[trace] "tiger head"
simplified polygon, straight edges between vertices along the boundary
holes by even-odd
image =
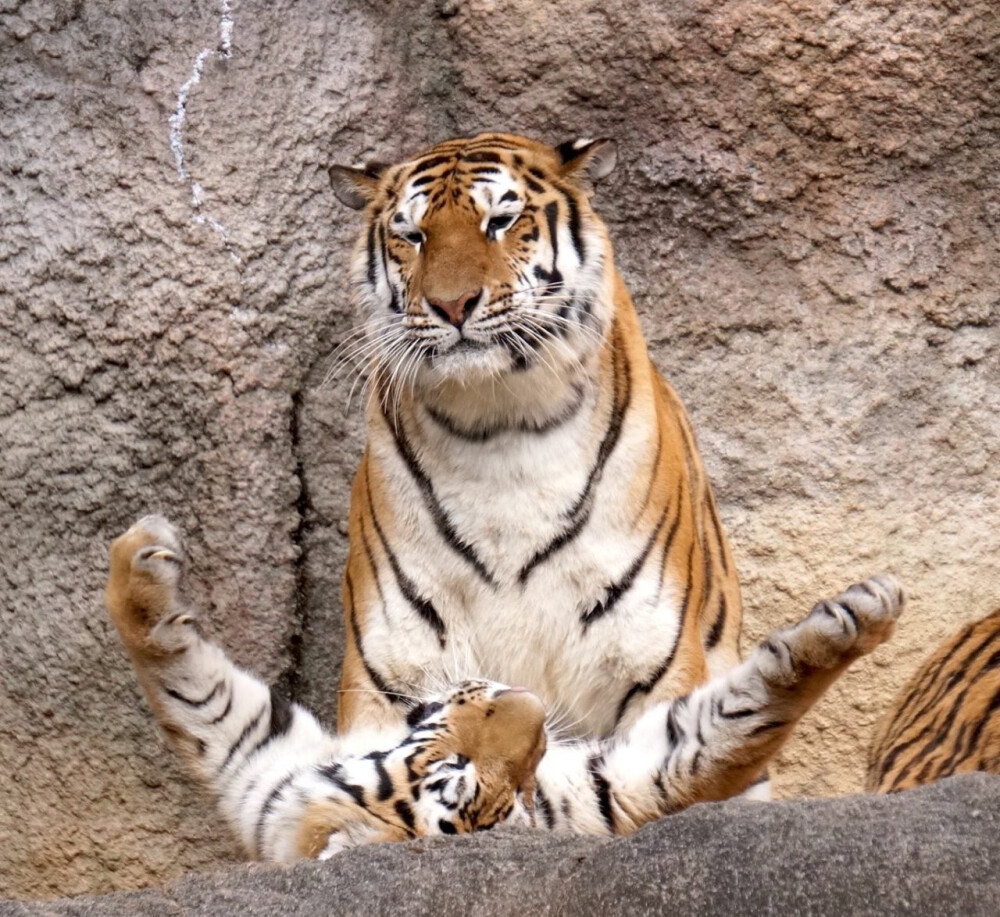
[[[366,223],[353,260],[353,276],[367,320],[375,359],[398,381],[402,374],[413,384],[460,378],[463,382],[576,363],[598,348],[611,317],[613,261],[606,229],[590,206],[589,182],[606,176],[616,164],[616,144],[606,139],[573,141],[554,148],[513,134],[485,134],[447,141],[395,166],[370,165],[362,169],[334,166],[329,173],[338,198],[352,208],[366,210]]]
[[[465,681],[431,701],[415,706],[407,716],[411,733],[400,749],[406,754],[408,776],[420,786],[413,803],[416,822],[424,833],[464,833],[491,827],[508,817],[520,790],[529,809],[533,798],[533,776],[546,747],[544,707],[538,697],[526,690],[483,681]]]

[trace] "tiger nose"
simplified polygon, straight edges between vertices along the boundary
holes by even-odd
[[[447,301],[434,299],[428,297],[427,301],[432,311],[445,320],[460,329],[478,301],[482,291],[481,289],[474,292],[467,292],[455,299]]]

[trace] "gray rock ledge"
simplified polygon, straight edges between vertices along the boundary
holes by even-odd
[[[1000,915],[1000,778],[975,774],[891,797],[858,796],[763,805],[739,801],[702,805],[649,826],[627,839],[562,838],[504,830],[469,837],[360,848],[323,863],[309,863],[286,869],[255,865],[184,877],[160,889],[40,902],[8,902],[0,906],[3,915],[240,915],[333,915],[348,914],[437,915],[690,915],[696,917],[723,915],[956,915]]]

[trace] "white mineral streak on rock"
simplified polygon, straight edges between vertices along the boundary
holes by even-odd
[[[185,159],[183,135],[188,99],[192,89],[200,83],[205,64],[209,57],[216,55],[222,59],[229,59],[232,54],[232,39],[234,24],[230,0],[220,0],[219,39],[217,45],[203,48],[196,56],[190,76],[178,89],[176,109],[169,119],[169,140],[179,179],[189,185],[191,190],[191,205],[194,212],[194,219],[197,224],[207,224],[223,239],[227,251],[232,259],[238,264],[242,262],[232,243],[228,230],[221,222],[211,216],[204,207],[204,190],[202,185],[192,178]]]

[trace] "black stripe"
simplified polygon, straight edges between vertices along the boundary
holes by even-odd
[[[780,729],[788,725],[787,721],[768,721],[754,727],[747,735],[753,737]]]
[[[553,252],[553,273],[557,272],[558,250],[558,205],[556,201],[551,201],[543,207],[547,222],[550,238],[550,242]]]
[[[285,734],[289,731],[294,717],[294,706],[291,701],[276,691],[273,686],[269,688],[271,704],[269,738],[272,739]]]
[[[233,703],[234,692],[230,689],[227,701],[225,706],[221,713],[211,720],[207,725],[212,726],[219,724],[226,719],[231,711]]]
[[[383,410],[383,417],[387,427],[392,434],[399,454],[418,487],[439,534],[450,548],[465,559],[486,585],[495,586],[495,581],[471,545],[458,535],[452,522],[436,497],[432,483],[420,464],[407,439],[401,423],[393,423]]]
[[[436,180],[436,176],[424,176],[411,182],[411,189],[419,188]]]
[[[642,508],[636,519],[636,525],[645,513],[652,495],[653,488],[657,478],[659,469],[659,464],[662,453],[663,439],[662,430],[657,433],[656,447],[650,473],[649,482],[642,503]]]
[[[249,758],[275,739],[285,735],[289,729],[294,718],[294,707],[291,702],[276,692],[272,686],[269,690],[270,694],[270,704],[269,725],[266,734],[260,739],[245,754],[245,759]]]
[[[379,569],[376,563],[369,539],[367,533],[367,528],[365,524],[364,514],[362,512],[360,520],[360,525],[363,549],[372,573],[372,577],[384,614],[386,613],[386,603],[384,594],[382,590],[379,574]]]
[[[483,443],[499,435],[506,433],[518,433],[536,435],[542,435],[566,423],[576,416],[583,404],[585,397],[585,391],[582,385],[575,385],[573,399],[558,413],[540,422],[521,421],[517,424],[487,428],[466,429],[459,426],[449,417],[435,408],[425,405],[424,409],[434,422],[450,435],[468,442]]]
[[[402,821],[408,833],[412,834],[415,829],[415,819],[411,808],[406,800],[400,799],[396,801],[394,808],[397,814]]]
[[[941,763],[935,774],[935,779],[944,776],[950,775],[957,761],[966,759],[973,752],[972,741],[966,741],[969,733],[970,722],[966,722],[961,725],[952,745],[952,754]]]
[[[721,638],[727,618],[727,606],[724,592],[720,588],[719,599],[719,607],[716,618],[707,637],[705,645],[706,649],[710,650],[717,646]]]
[[[977,722],[970,736],[968,744],[968,754],[978,748],[978,744],[981,736],[987,723],[992,716],[1000,707],[1000,688],[994,694],[988,706],[982,716]]]
[[[684,735],[684,733],[677,721],[676,712],[677,708],[676,703],[669,705],[666,715],[666,731],[667,737],[670,747],[671,753],[676,749]]]
[[[578,205],[572,194],[563,190],[568,210],[568,226],[573,246],[578,259],[581,265],[585,261],[586,255],[586,250],[582,235],[580,214]]]
[[[708,498],[710,517],[715,535],[719,556],[724,571],[727,575],[729,570],[725,547],[725,538],[718,515],[714,499],[710,492]]]
[[[479,152],[468,152],[464,150],[461,155],[461,160],[464,162],[505,163],[504,159],[500,154],[486,150]]]
[[[738,708],[734,710],[724,710],[720,701],[716,707],[716,714],[723,719],[732,720],[746,718],[754,715],[758,712],[758,708]]]
[[[411,180],[415,177],[438,166],[454,161],[454,156],[446,155],[444,156],[436,156],[418,163],[410,173],[409,178]]]
[[[375,247],[376,229],[376,224],[372,223],[369,227],[366,244],[367,262],[367,279],[370,286],[374,289],[376,285]]]
[[[280,794],[289,784],[298,773],[293,771],[282,778],[267,796],[261,808],[255,827],[255,849],[258,856],[262,856],[263,834],[267,817],[271,812]]]
[[[383,802],[389,799],[393,792],[393,788],[390,776],[384,764],[384,759],[387,752],[372,752],[365,757],[373,762],[378,780],[378,787],[376,793],[376,797],[378,801]]]
[[[334,763],[317,767],[317,772],[338,788],[349,795],[357,805],[364,807],[365,803],[364,791],[363,787],[347,782],[342,775],[342,766],[338,761]]]
[[[496,149],[509,151],[514,150],[523,150],[524,146],[495,133],[490,133],[478,138],[471,138],[473,142],[466,144],[462,147],[462,151],[469,150]]]
[[[615,823],[609,780],[599,771],[604,762],[603,753],[589,757],[588,764],[588,770],[596,791],[598,807],[602,818],[608,830],[613,836],[616,832]]]
[[[583,490],[574,505],[568,512],[569,525],[531,558],[519,572],[519,581],[524,585],[533,570],[575,539],[588,521],[592,508],[594,489],[620,437],[625,417],[631,402],[631,367],[625,355],[616,324],[614,335],[614,372],[616,392],[607,430],[600,444],[595,462],[589,474]],[[621,352],[622,391],[619,399],[618,386],[619,354]]]
[[[632,586],[638,574],[644,565],[665,524],[670,507],[669,501],[665,506],[657,524],[640,553],[636,558],[620,580],[609,587],[603,599],[598,602],[580,617],[585,631],[595,621],[599,619],[611,611],[622,597]]]
[[[406,703],[408,699],[402,695],[392,690],[371,664],[365,655],[359,626],[357,621],[352,578],[348,570],[345,574],[345,585],[348,593],[349,615],[354,642],[365,671],[377,690],[391,703]]]
[[[634,697],[641,693],[647,695],[653,690],[656,685],[669,670],[675,658],[685,625],[692,591],[692,585],[690,575],[686,585],[680,613],[676,639],[665,659],[645,682],[637,682],[630,687],[620,702],[615,721],[615,729],[621,721],[628,706]],[[680,502],[678,502],[678,512],[666,539],[663,555],[665,565],[673,539],[679,525],[681,514]],[[683,488],[679,488],[679,499]]]
[[[442,818],[438,823],[438,827],[442,834],[449,835],[456,835],[458,832],[457,828],[450,822]]]
[[[397,557],[389,546],[387,538],[376,515],[370,487],[370,479],[366,462],[366,484],[369,508],[380,544],[390,564],[400,592],[414,610],[437,634],[441,647],[445,647],[446,637],[445,625],[432,602],[420,596],[415,585],[403,571]]]
[[[532,177],[528,175],[524,175],[523,178],[529,190],[536,194],[542,194],[546,193],[546,188]]]
[[[181,702],[194,709],[200,708],[205,706],[215,698],[225,685],[225,680],[224,678],[215,684],[209,693],[203,698],[199,700],[194,700],[187,697],[181,693],[167,686],[162,686],[165,693],[172,698]]]
[[[268,710],[269,704],[265,703],[253,719],[248,722],[236,740],[230,747],[221,765],[218,769],[220,775],[225,771],[237,751],[257,727]]]
[[[547,796],[539,786],[535,787],[535,805],[537,810],[541,812],[542,817],[548,830],[554,830],[555,824],[554,815],[551,804]]]

